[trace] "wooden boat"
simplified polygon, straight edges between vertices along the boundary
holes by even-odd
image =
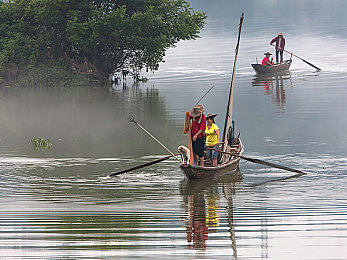
[[[239,170],[239,164],[240,158],[238,157],[232,156],[226,160],[225,161],[225,162],[218,165],[214,167],[205,167],[197,166],[189,164],[181,164],[180,167],[183,171],[184,172],[187,179],[192,180],[208,178],[212,178],[212,179],[221,177],[228,174],[235,174],[240,171]],[[244,147],[241,141],[241,139],[238,139],[239,144],[237,146],[237,150],[236,154],[241,155],[244,151]]]
[[[289,60],[285,60],[284,62],[271,66],[267,66],[260,64],[251,64],[251,65],[257,74],[274,74],[289,70],[289,69],[291,65],[292,61],[290,58]]]
[[[184,173],[187,178],[193,180],[193,179],[214,178],[229,174],[238,172],[239,168],[239,164],[240,158],[235,156],[223,153],[220,157],[219,164],[213,167],[199,166],[193,165],[192,147],[191,140],[191,127],[189,115],[189,112],[186,112],[185,125],[184,129],[184,133],[188,133],[188,145],[191,153],[190,156],[190,164],[181,164],[180,167]],[[225,120],[225,122],[222,140],[223,140],[223,152],[233,153],[241,156],[244,151],[244,147],[241,140],[238,135],[236,138],[234,134],[235,130],[234,122],[232,119],[233,102],[234,86],[235,72],[239,46],[240,40],[241,31],[243,19],[243,13],[240,19],[238,39],[236,47],[233,70],[231,83],[229,92],[229,96]]]

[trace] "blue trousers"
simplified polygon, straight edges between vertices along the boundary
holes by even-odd
[[[279,53],[280,55],[280,61],[282,64],[283,60],[283,50],[280,50],[276,49],[276,61],[278,64],[279,60]]]

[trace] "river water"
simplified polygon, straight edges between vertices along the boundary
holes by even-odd
[[[112,88],[22,88],[4,87],[0,91],[0,259],[283,259],[346,259],[347,237],[347,172],[347,106],[347,62],[345,1],[268,1],[256,0],[234,1],[221,0],[215,1],[193,0],[192,7],[208,12],[209,18],[199,40],[188,42],[182,42],[167,52],[166,61],[155,74],[148,74],[148,83],[135,86],[129,80],[123,85]],[[243,161],[240,165],[240,174],[212,181],[187,182],[174,159],[150,167],[108,179],[108,174],[165,156],[167,152],[126,119],[130,114],[170,149],[175,152],[178,145],[187,144],[187,138],[182,132],[184,114],[214,84],[213,90],[202,100],[207,112],[217,113],[216,123],[222,128],[226,105],[239,19],[241,12],[245,12],[245,17],[236,77],[234,120],[245,146],[245,155],[300,169],[308,173],[302,177],[284,180],[290,173]],[[294,57],[290,73],[273,77],[256,77],[250,64],[262,59],[264,51],[274,51],[268,43],[281,30],[287,41],[287,49],[323,69],[319,72]],[[54,143],[50,150],[32,151],[30,140],[35,137],[47,137]]]

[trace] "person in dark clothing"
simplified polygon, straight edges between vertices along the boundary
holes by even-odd
[[[200,162],[200,166],[204,167],[204,154],[205,138],[206,120],[206,116],[203,114],[204,110],[204,106],[202,105],[196,105],[190,112],[190,117],[192,120],[191,135],[192,133],[192,141],[193,151],[194,155],[195,165],[199,165],[199,161]]]
[[[275,47],[276,55],[276,62],[279,63],[279,54],[280,56],[280,61],[282,64],[283,60],[283,51],[285,47],[285,38],[283,37],[283,33],[280,32],[277,37],[271,40],[270,45],[273,45],[273,43],[276,43]]]

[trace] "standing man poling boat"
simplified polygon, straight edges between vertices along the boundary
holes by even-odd
[[[275,47],[276,55],[276,62],[279,63],[279,53],[280,55],[280,61],[282,64],[283,60],[283,51],[285,47],[285,38],[283,37],[283,33],[279,32],[281,33],[278,33],[278,36],[271,40],[270,45],[273,45],[271,44],[276,43]]]
[[[192,120],[191,135],[192,133],[192,144],[194,156],[195,165],[199,165],[199,161],[200,162],[200,166],[204,166],[204,154],[205,138],[206,120],[206,116],[203,114],[204,110],[204,106],[200,104],[194,107],[190,112],[190,116]]]
[[[218,115],[216,114],[210,114],[210,113],[206,116],[207,122],[207,124],[205,132],[206,136],[206,146],[211,147],[209,148],[219,149],[218,144],[219,144],[220,136],[219,128],[215,123],[214,118]],[[217,166],[218,152],[213,150],[208,149],[208,155],[211,161],[212,165],[213,166]]]

